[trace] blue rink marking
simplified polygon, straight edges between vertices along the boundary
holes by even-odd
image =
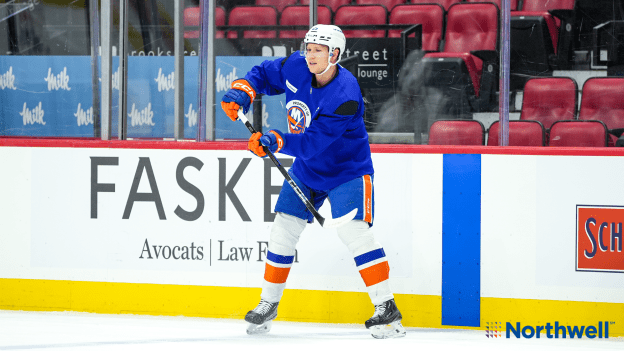
[[[481,207],[481,154],[444,154],[443,159],[443,194],[442,227],[442,325],[480,327],[480,251]]]

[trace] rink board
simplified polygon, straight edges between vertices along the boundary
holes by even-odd
[[[111,142],[21,141],[17,139],[0,139],[0,161],[5,171],[0,174],[0,309],[53,310],[240,318],[258,302],[273,207],[282,182],[280,173],[266,161],[252,157],[243,143],[176,144],[148,142],[117,143]],[[618,234],[619,206],[624,206],[624,190],[619,184],[624,165],[623,151],[602,149],[582,150],[565,149],[469,148],[413,146],[373,146],[375,172],[375,237],[384,247],[391,269],[391,282],[406,326],[483,328],[486,322],[505,321],[536,325],[557,321],[569,325],[595,325],[600,321],[611,321],[610,336],[624,335],[624,274],[618,266],[624,259]],[[315,223],[308,226],[301,239],[280,310],[280,319],[317,322],[360,323],[371,315],[373,310],[352,258],[333,230],[325,230]],[[596,222],[579,222],[579,208],[597,208]],[[329,217],[328,203],[320,211]]]

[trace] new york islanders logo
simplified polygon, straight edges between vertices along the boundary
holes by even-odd
[[[310,110],[306,104],[299,100],[293,100],[288,102],[286,106],[289,132],[291,133],[298,134],[303,133],[310,123],[311,117]]]

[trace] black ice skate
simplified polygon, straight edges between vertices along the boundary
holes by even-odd
[[[372,337],[380,339],[402,337],[407,334],[401,323],[402,316],[395,303],[394,298],[379,305],[376,305],[374,315],[368,320],[365,323],[366,328],[371,330]]]
[[[271,303],[265,300],[261,299],[259,305],[255,308],[247,313],[244,320],[250,323],[247,329],[247,334],[264,334],[269,332],[271,328],[272,320],[276,318],[277,314],[277,310],[279,302]]]

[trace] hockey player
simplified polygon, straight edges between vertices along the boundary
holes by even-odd
[[[336,229],[338,236],[351,252],[375,308],[374,315],[364,323],[375,338],[401,337],[407,333],[401,323],[402,316],[396,305],[389,284],[389,266],[383,248],[374,238],[372,229],[374,209],[373,167],[368,139],[363,119],[364,103],[357,80],[350,72],[338,65],[346,45],[346,39],[340,28],[332,25],[316,25],[307,32],[301,51],[282,59],[266,61],[250,70],[243,79],[236,80],[221,102],[222,108],[234,122],[238,119],[237,113],[240,107],[246,114],[257,93],[272,95],[286,93],[289,133],[271,129],[266,134],[256,133],[249,138],[248,147],[257,156],[266,157],[262,144],[274,153],[279,152],[296,157],[288,173],[318,209],[327,197],[331,201],[332,218],[341,217],[357,207],[355,219]],[[244,317],[250,324],[246,332],[252,334],[269,332],[272,320],[277,317],[277,310],[295,254],[295,247],[306,224],[313,222],[313,217],[291,187],[285,181],[275,207],[276,216],[271,231],[260,304]]]

